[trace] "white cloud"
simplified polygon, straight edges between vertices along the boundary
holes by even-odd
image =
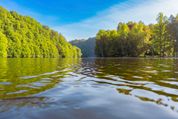
[[[128,0],[127,2],[121,3],[113,6],[108,9],[97,14],[96,16],[89,18],[77,23],[68,24],[66,25],[62,25],[54,27],[54,29],[62,33],[69,40],[75,39],[79,39],[91,37],[96,35],[97,31],[100,29],[115,29],[117,26],[118,22],[137,21],[143,20],[146,23],[154,23],[156,17],[159,12],[163,12],[164,14],[168,16],[171,14],[177,14],[178,12],[178,0],[149,0],[145,1],[141,0]]]

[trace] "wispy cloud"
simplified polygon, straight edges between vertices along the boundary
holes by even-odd
[[[178,13],[178,0],[150,0],[146,1],[140,0],[129,0],[126,2],[120,3],[113,6],[108,9],[97,14],[96,16],[89,18],[77,23],[68,24],[66,25],[62,25],[54,27],[54,29],[62,33],[69,40],[75,39],[79,39],[91,37],[96,35],[97,31],[100,29],[113,29],[117,27],[118,22],[137,21],[143,20],[146,23],[154,23],[156,17],[159,12],[163,12],[165,15],[176,14]]]

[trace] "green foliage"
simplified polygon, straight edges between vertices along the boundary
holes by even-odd
[[[170,39],[170,35],[168,33],[167,24],[168,26],[168,21],[167,17],[162,14],[164,13],[159,13],[158,17],[157,18],[157,24],[155,24],[153,32],[154,32],[154,41],[153,41],[155,49],[157,53],[160,57],[166,56],[170,56],[169,55],[173,53],[171,52],[173,47],[169,47],[171,46],[170,42],[171,44]]]
[[[97,33],[96,38],[96,46],[95,51],[97,56],[102,57],[130,57],[147,56],[145,55],[152,56],[158,56],[162,57],[169,56],[178,56],[178,16],[175,17],[173,16],[170,17],[170,21],[165,15],[164,17],[163,13],[159,13],[158,17],[157,18],[157,23],[155,24],[146,25],[142,22],[137,22],[139,23],[133,22],[123,23],[119,23],[117,30],[101,30]]]
[[[119,23],[117,32],[116,30],[107,31],[101,30],[100,30],[97,35],[96,38],[96,52],[97,56],[106,57],[118,57],[127,56],[131,56],[135,57],[136,56],[140,56],[144,54],[149,49],[147,49],[150,35],[149,30],[149,28],[141,22],[138,23],[130,22],[126,24],[124,23]]]
[[[67,42],[63,36],[45,26],[42,25],[35,20],[27,16],[22,16],[17,13],[13,11],[10,12],[5,9],[1,7],[0,8],[0,57],[19,58],[37,58],[41,57],[45,58],[66,57],[72,57],[70,58],[80,57],[81,55],[80,49],[74,46]]]
[[[2,58],[7,57],[7,49],[8,45],[7,47],[8,41],[6,37],[3,33],[0,32],[0,57]]]
[[[171,15],[169,19],[169,22],[167,28],[168,30],[168,34],[170,34],[170,39],[171,45],[173,49],[173,55],[177,57],[178,57],[178,15],[175,16]]]

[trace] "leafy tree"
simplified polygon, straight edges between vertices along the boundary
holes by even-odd
[[[66,40],[63,36],[55,31],[51,30],[49,27],[41,25],[41,24],[32,18],[31,17],[19,15],[17,12],[12,11],[8,11],[2,7],[0,7],[0,57],[21,58],[34,58],[45,57],[43,58],[68,57],[73,58],[80,57],[81,55],[80,49],[76,48],[78,47],[73,46],[69,43]]]
[[[171,15],[169,19],[168,30],[169,33],[171,38],[171,44],[173,48],[173,55],[177,57],[178,57],[178,15],[175,16]]]
[[[97,56],[100,57],[128,57],[149,56],[157,56],[161,57],[170,56],[178,56],[178,16],[174,17],[175,16],[171,16],[169,20],[168,19],[163,13],[159,13],[157,19],[157,23],[155,24],[146,25],[142,22],[131,22],[133,21],[126,23],[119,23],[117,30],[101,30],[97,33],[96,38],[96,46],[95,51]]]
[[[164,13],[159,13],[158,17],[157,18],[157,24],[155,25],[154,32],[154,44],[157,51],[160,57],[166,56],[167,55],[166,52],[167,50],[171,50],[169,49],[168,49],[170,44],[169,39],[170,39],[169,36],[167,28],[168,21],[167,17],[162,14]]]
[[[119,23],[117,30],[118,31],[114,30],[107,31],[101,30],[99,31],[96,37],[96,50],[97,56],[104,57],[121,57],[126,56],[133,57],[140,56],[146,54],[146,53],[149,48],[148,46],[150,42],[149,43],[150,35],[150,31],[149,27],[145,25],[141,22],[137,23],[131,22],[127,22],[129,23]]]

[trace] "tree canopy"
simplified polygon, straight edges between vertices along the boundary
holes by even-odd
[[[81,53],[80,49],[75,46],[73,46],[69,43],[66,40],[62,35],[46,26],[42,25],[31,17],[19,15],[19,14],[13,11],[8,11],[2,7],[0,7],[0,57],[17,58],[41,58],[39,57],[48,58],[65,57],[69,57],[73,58],[82,56],[81,55]]]
[[[157,23],[155,24],[146,25],[142,22],[137,22],[119,23],[117,29],[118,30],[101,30],[97,33],[96,38],[96,46],[95,51],[97,56],[100,57],[128,57],[149,56],[157,56],[161,57],[170,56],[178,56],[178,15],[176,16],[171,15],[170,19],[162,13],[159,13],[157,19]]]

